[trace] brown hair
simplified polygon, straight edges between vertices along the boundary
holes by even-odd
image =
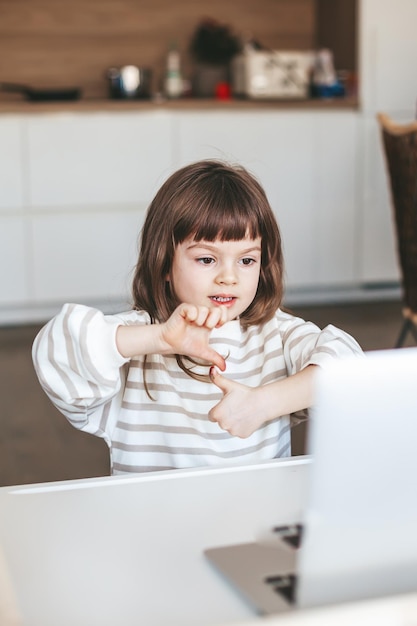
[[[133,280],[134,309],[147,311],[153,323],[166,321],[179,304],[165,278],[170,272],[176,246],[191,237],[197,241],[238,241],[246,237],[261,238],[261,266],[259,282],[255,298],[247,309],[240,316],[241,325],[245,327],[264,323],[271,319],[281,303],[283,291],[283,259],[280,232],[272,210],[263,189],[255,177],[242,167],[231,165],[215,160],[204,160],[183,167],[170,176],[160,188],[149,207],[142,231],[140,253]],[[188,371],[183,364],[182,357],[176,356],[181,368]]]

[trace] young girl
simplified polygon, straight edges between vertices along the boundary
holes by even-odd
[[[262,187],[247,170],[216,161],[202,161],[181,168],[163,184],[149,207],[141,238],[141,248],[133,283],[134,306],[132,311],[109,316],[86,306],[67,304],[40,332],[34,342],[33,359],[40,382],[54,404],[76,428],[104,438],[110,449],[113,474],[243,462],[291,455],[291,416],[312,404],[314,369],[337,357],[362,353],[354,338],[330,325],[323,330],[280,309],[283,290],[283,262],[279,228]]]

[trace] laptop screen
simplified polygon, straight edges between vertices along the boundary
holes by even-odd
[[[318,373],[316,402],[313,410],[309,451],[313,458],[310,475],[302,549],[299,554],[298,604],[303,607],[415,590],[417,578],[417,543],[414,538],[417,521],[417,499],[413,485],[417,475],[417,348],[406,349],[369,352],[364,359],[348,359],[336,363]]]

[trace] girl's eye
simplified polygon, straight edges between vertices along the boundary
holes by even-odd
[[[241,258],[241,263],[246,266],[247,266],[251,265],[255,263],[255,260],[252,258],[243,258],[242,260]]]
[[[214,262],[214,259],[210,257],[202,257],[197,259],[198,262],[204,265],[209,265]]]

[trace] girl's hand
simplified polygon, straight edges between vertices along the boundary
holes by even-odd
[[[213,422],[217,422],[222,429],[237,437],[244,438],[248,437],[267,420],[262,414],[262,410],[260,404],[259,388],[252,388],[228,379],[224,377],[217,371],[215,367],[210,368],[210,376],[213,383],[220,388],[224,395],[221,401],[210,410],[208,417]]]
[[[244,438],[248,437],[263,424],[275,418],[308,408],[313,404],[315,387],[314,383],[317,366],[311,364],[295,374],[264,386],[252,388],[223,377],[213,366],[210,370],[211,381],[224,393],[222,400],[209,411],[209,420],[218,423],[220,427],[232,435]]]
[[[222,371],[226,369],[225,359],[209,346],[210,333],[216,327],[222,326],[227,320],[227,310],[221,306],[210,308],[183,303],[179,305],[169,319],[160,326],[162,344],[164,345],[163,353],[181,354],[193,358],[202,359],[217,366]]]

